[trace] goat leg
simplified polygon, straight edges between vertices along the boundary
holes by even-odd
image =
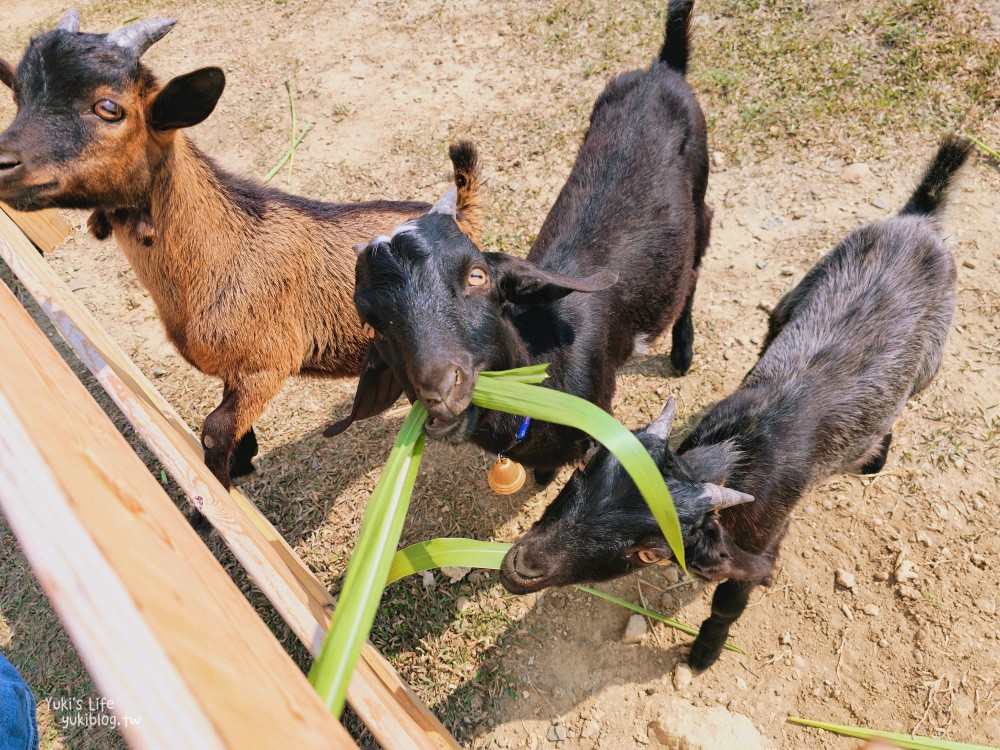
[[[686,374],[692,364],[693,356],[693,342],[694,334],[692,314],[697,276],[696,274],[683,310],[680,316],[673,326],[672,331],[672,345],[670,357],[673,368],[678,376]]]
[[[711,615],[703,622],[698,635],[692,646],[688,662],[692,669],[700,672],[712,666],[719,658],[729,634],[731,625],[741,616],[747,605],[751,592],[758,585],[757,581],[729,579],[718,586],[713,597]]]

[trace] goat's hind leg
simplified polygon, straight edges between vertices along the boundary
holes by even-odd
[[[245,476],[253,473],[256,469],[251,460],[258,454],[259,448],[258,442],[253,427],[240,439],[234,451],[230,464],[230,477],[235,478]]]
[[[694,282],[682,312],[672,329],[672,345],[670,357],[672,366],[677,375],[685,375],[690,368],[693,358],[693,339],[694,335],[692,315],[695,287]]]
[[[889,448],[892,440],[892,433],[890,432],[883,437],[877,453],[866,461],[862,466],[860,470],[860,474],[877,474],[883,469],[887,461]]]

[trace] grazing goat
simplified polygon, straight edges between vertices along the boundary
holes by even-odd
[[[537,481],[546,483],[558,468],[581,457],[587,443],[581,432],[554,424],[537,423],[518,441],[519,417],[483,410],[470,403],[478,372],[549,362],[547,387],[569,392],[610,410],[617,370],[633,352],[635,338],[654,338],[673,324],[672,364],[682,374],[691,364],[693,332],[691,310],[699,265],[708,242],[711,211],[704,203],[708,174],[705,119],[685,76],[691,0],[672,0],[662,52],[648,70],[625,73],[612,80],[597,100],[577,161],[525,261],[503,253],[483,253],[461,229],[462,218],[479,215],[477,154],[468,142],[451,147],[457,190],[446,195],[428,214],[358,248],[355,304],[375,334],[350,417],[328,429],[328,436],[343,431],[353,422],[385,411],[404,390],[411,401],[421,400],[428,410],[427,434],[456,441],[470,440],[492,454],[503,453],[534,468]]]
[[[227,488],[231,477],[251,472],[258,445],[252,426],[289,375],[304,374],[342,377],[360,374],[368,341],[350,298],[355,261],[352,245],[427,210],[428,204],[380,201],[348,205],[329,204],[289,195],[221,170],[179,131],[207,119],[222,93],[226,81],[220,68],[207,67],[173,79],[162,88],[139,58],[175,25],[172,19],[140,21],[108,34],[80,33],[78,11],[70,9],[54,29],[31,40],[17,69],[0,59],[0,80],[13,90],[18,114],[0,138],[0,199],[23,211],[53,206],[95,209],[88,224],[101,240],[113,233],[140,282],[149,290],[170,340],[191,365],[224,381],[223,403],[206,418],[202,434],[206,463]]]
[[[953,256],[940,237],[940,219],[949,182],[968,156],[969,143],[951,137],[945,142],[901,215],[857,229],[824,258],[773,309],[761,358],[734,393],[713,407],[675,453],[666,445],[674,410],[671,398],[660,418],[637,436],[660,467],[673,497],[681,524],[688,568],[705,579],[723,581],[714,594],[711,616],[705,621],[691,651],[690,664],[704,670],[718,659],[732,623],[740,616],[755,585],[767,583],[792,510],[809,486],[840,471],[879,472],[885,464],[893,426],[909,398],[927,387],[939,368],[955,305],[956,275]],[[574,475],[531,530],[514,545],[504,559],[501,581],[513,593],[528,593],[548,586],[609,579],[657,562],[669,562],[671,552],[651,512],[618,461],[602,448]]]

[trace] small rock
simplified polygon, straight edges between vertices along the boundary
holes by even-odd
[[[460,613],[465,611],[469,608],[470,604],[470,599],[466,596],[459,596],[456,600],[456,608]]]
[[[878,643],[879,647],[883,648],[887,648],[889,646],[889,642],[887,639],[883,638],[884,639],[880,639]]]
[[[992,616],[996,614],[996,605],[995,601],[991,599],[983,598],[976,600],[976,604],[980,611],[987,615]]]
[[[785,631],[780,637],[780,643],[783,645],[790,645],[792,641],[791,633]]]
[[[870,616],[874,617],[878,617],[880,613],[879,607],[873,603],[868,603],[870,604],[865,605],[863,609],[864,613]]]
[[[461,580],[470,572],[472,568],[459,566],[442,566],[440,569],[443,574],[448,577],[451,583],[456,583]]]
[[[853,612],[849,605],[845,604],[841,607],[844,614],[848,619],[853,621],[854,617],[853,616]]]
[[[483,574],[479,571],[474,571],[469,574],[468,578],[468,582],[472,584],[476,584],[480,583],[483,579]]]
[[[670,610],[674,607],[675,603],[674,597],[669,592],[665,592],[661,595],[660,602],[661,607],[665,610]]]
[[[983,500],[977,497],[972,499],[974,500],[972,502],[974,511],[981,511],[985,509],[985,504]]]
[[[809,549],[806,549],[802,551],[801,555],[804,559],[808,559],[807,560],[812,558],[813,554]]]
[[[565,691],[562,687],[557,685],[552,689],[551,694],[554,698],[559,699],[565,695]]]
[[[161,366],[157,366],[152,369],[153,376],[158,378],[164,376],[166,373],[166,369]]]
[[[748,691],[749,687],[745,679],[737,675],[735,682],[737,688],[742,691]]]
[[[898,591],[903,598],[916,601],[922,599],[922,596],[918,590],[911,586],[902,586]]]
[[[871,204],[875,207],[881,209],[886,209],[887,205],[886,201],[880,197],[875,197],[877,198],[872,199]]]
[[[673,684],[676,690],[680,691],[686,689],[691,683],[693,678],[693,674],[688,664],[678,663],[675,668],[673,674]]]
[[[712,157],[713,165],[717,167],[722,167],[725,162],[725,155],[721,152],[717,151],[712,153]]]
[[[800,669],[805,667],[807,663],[803,657],[799,655],[795,655],[792,660],[794,665]]]
[[[919,576],[915,569],[914,563],[910,560],[904,559],[899,564],[894,573],[894,578],[897,583],[905,583],[917,580]]]
[[[836,583],[842,587],[853,591],[855,587],[856,583],[854,575],[848,571],[843,569],[837,569],[835,576]]]
[[[682,748],[686,750],[766,750],[770,745],[765,742],[750,720],[746,716],[731,712],[719,706],[709,707],[697,707],[674,696],[658,696],[659,700],[653,702],[650,707],[652,715],[657,717],[645,728],[652,746],[666,750]]]
[[[585,721],[580,734],[581,739],[589,739],[595,736],[600,731],[600,724],[596,721],[592,719],[589,719]]]
[[[876,581],[885,582],[889,580],[889,574],[884,571],[876,571],[873,575],[873,577]]]
[[[680,580],[680,570],[676,565],[663,566],[662,572],[665,583],[672,585],[678,583]]]
[[[546,739],[550,742],[557,742],[566,740],[567,734],[564,726],[560,724],[553,725],[547,734]]]
[[[766,220],[761,223],[761,229],[765,230],[769,230],[784,223],[784,218],[781,216],[775,216]]]
[[[915,538],[917,542],[924,544],[927,548],[932,546],[933,542],[928,532],[924,530],[917,531],[917,533]]]
[[[975,262],[971,260],[967,259],[961,264],[966,268],[975,270],[974,269],[977,267]]]
[[[773,309],[773,305],[770,301],[762,300],[758,302],[758,308],[766,313],[770,314]]]
[[[981,568],[985,568],[987,563],[986,558],[982,555],[977,553],[973,553],[970,557],[970,562],[975,566]]]
[[[428,570],[423,572],[422,577],[422,583],[425,588],[429,590],[433,588],[436,583],[434,575],[432,571]]]
[[[766,268],[768,264],[768,260],[757,260],[756,263],[757,268],[762,270]]]
[[[840,176],[843,181],[850,183],[857,183],[870,176],[871,171],[867,164],[862,162],[848,165],[841,170]]]
[[[621,641],[626,644],[632,644],[641,642],[647,636],[648,628],[645,618],[639,614],[633,614],[629,619]]]

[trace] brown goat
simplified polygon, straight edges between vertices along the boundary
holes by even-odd
[[[193,366],[224,381],[223,403],[206,418],[202,434],[206,463],[227,488],[231,477],[251,472],[258,445],[252,426],[289,376],[301,374],[341,377],[359,375],[368,344],[352,300],[355,260],[352,246],[427,211],[427,203],[378,201],[344,206],[299,198],[222,171],[179,131],[208,118],[222,93],[226,79],[219,68],[204,68],[174,79],[161,88],[139,57],[175,25],[172,19],[141,21],[109,34],[80,34],[78,12],[69,10],[55,29],[32,39],[16,69],[0,59],[0,80],[13,90],[18,115],[0,138],[0,199],[24,211],[52,206],[95,209],[87,224],[99,240],[113,234],[138,277],[154,301],[170,340]],[[479,224],[470,217],[465,229],[475,234]]]

